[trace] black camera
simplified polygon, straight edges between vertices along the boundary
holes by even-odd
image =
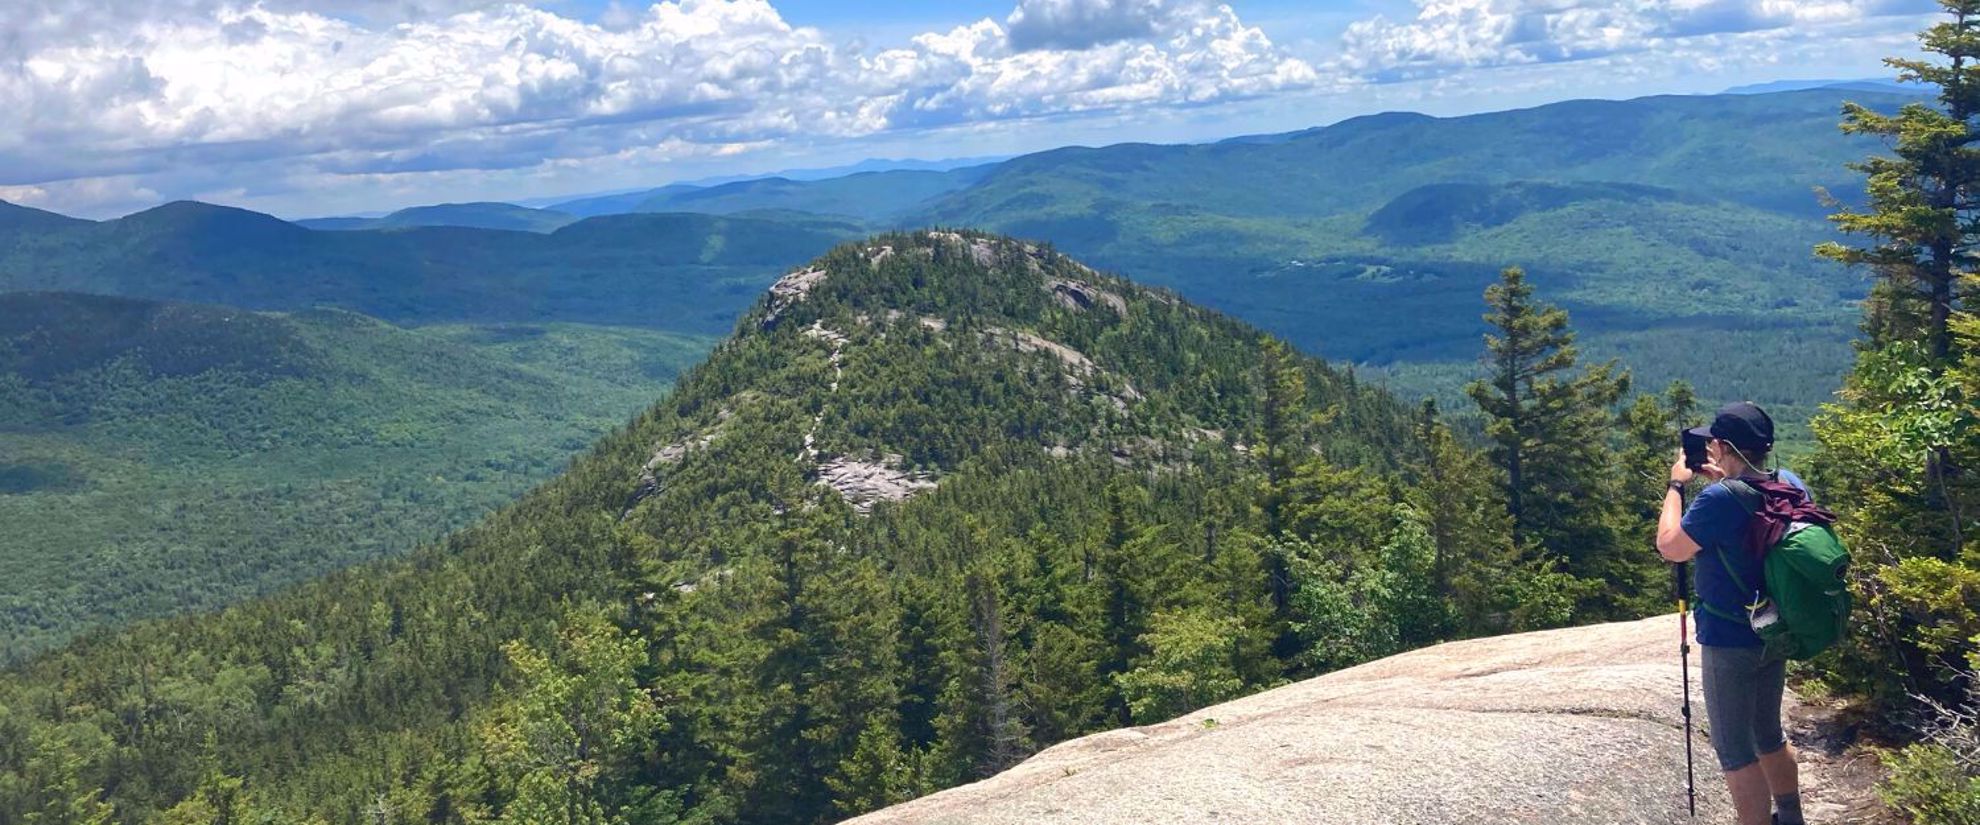
[[[1694,472],[1701,470],[1708,461],[1708,455],[1707,446],[1709,441],[1708,437],[1686,430],[1681,433],[1683,458],[1685,466]]]

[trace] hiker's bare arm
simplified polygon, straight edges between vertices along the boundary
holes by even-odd
[[[1681,528],[1682,512],[1682,497],[1675,491],[1669,491],[1665,497],[1657,531],[1657,548],[1661,556],[1668,561],[1675,563],[1689,561],[1699,552],[1701,546]]]
[[[1674,489],[1667,489],[1663,502],[1656,535],[1656,545],[1661,556],[1668,561],[1678,563],[1689,561],[1699,552],[1701,546],[1683,531],[1681,524],[1683,515],[1683,495]],[[1688,482],[1694,473],[1684,465],[1681,453],[1671,469],[1671,480],[1677,482]]]

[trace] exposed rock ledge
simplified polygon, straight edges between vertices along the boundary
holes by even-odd
[[[878,501],[898,502],[935,487],[936,483],[928,474],[910,472],[896,468],[902,459],[898,456],[888,455],[879,462],[863,461],[841,457],[821,463],[818,468],[818,483],[831,487],[850,503],[858,514],[867,514]]]
[[[825,280],[828,274],[824,268],[812,267],[785,274],[770,286],[768,291],[770,296],[769,307],[763,322],[766,329],[772,326],[785,309],[804,300],[813,289]]]
[[[1451,643],[1416,651],[1208,708],[1166,723],[1087,736],[1052,747],[997,776],[863,816],[851,822],[1027,825],[1137,823],[1308,823],[1314,825],[1381,825],[1385,823],[1572,823],[1642,825],[1686,822],[1675,617]],[[1863,763],[1804,746],[1801,769],[1809,822],[1878,822]],[[1707,738],[1694,649],[1693,680],[1700,823],[1733,821]],[[1798,740],[1808,739],[1810,708],[1789,697]]]

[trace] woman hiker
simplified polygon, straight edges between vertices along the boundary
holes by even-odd
[[[1738,582],[1763,581],[1761,558],[1747,550],[1745,538],[1751,511],[1726,484],[1712,482],[1685,508],[1682,493],[1695,474],[1681,457],[1672,465],[1657,532],[1657,549],[1664,559],[1679,564],[1705,553],[1707,558],[1695,567],[1697,596],[1696,637],[1702,654],[1703,690],[1711,739],[1741,825],[1802,825],[1796,755],[1783,736],[1781,709],[1786,662],[1765,657],[1761,639],[1744,619],[1749,604],[1759,604],[1757,594],[1743,592]],[[1742,401],[1721,408],[1711,425],[1690,432],[1707,440],[1707,461],[1696,474],[1714,482],[1729,478],[1785,482],[1807,494],[1804,482],[1788,470],[1765,471],[1774,443],[1773,422],[1759,406]]]

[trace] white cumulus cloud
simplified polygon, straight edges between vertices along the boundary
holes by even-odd
[[[1674,40],[1713,35],[1814,28],[1884,16],[1922,14],[1938,8],[1934,0],[1418,0],[1416,17],[1398,22],[1381,16],[1351,24],[1343,35],[1341,66],[1382,80],[1428,76],[1465,68],[1571,61],[1655,48]]]
[[[1190,106],[1314,85],[1320,79],[1311,65],[1282,53],[1260,29],[1243,24],[1230,8],[1183,0],[1024,0],[1003,22],[987,19],[876,51],[834,41],[821,31],[790,25],[768,0],[670,0],[639,9],[617,5],[597,24],[521,3],[462,0],[372,0],[355,6],[318,0],[269,0],[240,4],[217,0],[18,0],[1,18],[10,33],[0,40],[0,110],[25,114],[0,122],[0,186],[27,187],[95,177],[182,174],[188,169],[272,162],[345,175],[515,168],[626,154],[642,147],[733,146],[796,138],[857,136],[981,121],[1099,112],[1126,107]],[[1112,19],[1104,37],[1066,32]],[[336,6],[359,8],[360,14],[331,13]]]

